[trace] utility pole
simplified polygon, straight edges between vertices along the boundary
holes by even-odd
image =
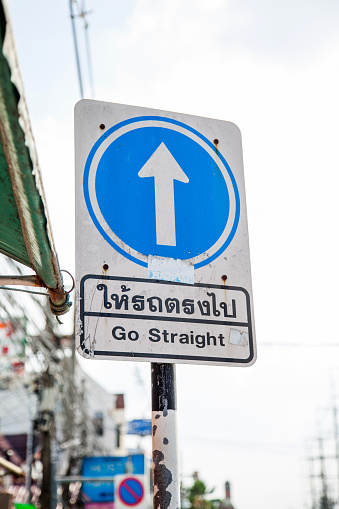
[[[31,504],[31,500],[32,474],[32,469],[34,450],[34,434],[36,421],[35,418],[36,405],[35,404],[35,394],[30,392],[29,393],[29,408],[30,424],[30,428],[27,434],[26,455],[26,463],[27,467],[26,478],[26,485],[25,485],[28,495],[27,503]]]
[[[320,473],[322,488],[321,506],[326,505],[327,505],[327,485],[325,471],[324,453],[323,448],[323,440],[321,436],[319,436],[318,439],[319,452],[320,466]],[[321,509],[325,509],[325,507],[321,507]]]
[[[332,377],[331,383],[333,406],[332,405],[333,422],[334,430],[334,434],[336,449],[337,474],[337,500],[339,504],[339,432],[338,425],[337,408],[335,399],[334,384],[333,378]]]
[[[54,411],[54,389],[53,378],[47,371],[42,378],[42,383],[41,414],[39,425],[42,451],[41,449],[41,458],[43,470],[40,501],[42,509],[54,509],[52,505],[52,481],[51,450],[53,431]]]
[[[162,508],[173,509],[180,507],[180,492],[176,421],[176,387],[175,364],[155,363],[151,363],[152,399],[152,435],[153,479],[154,488],[153,501],[153,505],[154,509]]]
[[[315,509],[317,508],[316,497],[316,491],[314,483],[314,476],[315,478],[314,469],[314,458],[310,457],[308,458],[309,462],[309,470],[310,486],[311,498],[312,502],[311,509]]]
[[[320,469],[320,475],[322,486],[322,495],[320,501],[320,509],[333,509],[333,502],[329,499],[328,494],[328,489],[325,471],[325,460],[323,446],[323,439],[320,435],[318,438],[319,451]]]

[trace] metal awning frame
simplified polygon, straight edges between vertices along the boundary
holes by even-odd
[[[36,276],[5,276],[1,277],[2,284],[15,284],[44,287],[48,290],[52,312],[57,315],[66,313],[70,306],[68,292],[65,291],[52,235],[34,140],[29,119],[17,58],[11,24],[5,0],[0,0],[0,63],[1,67],[0,80],[0,140],[6,164],[2,168],[7,179],[9,174],[12,196],[12,201],[16,206],[15,214],[19,219],[16,232],[21,229],[22,236],[21,249],[11,247],[9,226],[6,241],[0,248],[0,252],[29,267],[36,272]]]

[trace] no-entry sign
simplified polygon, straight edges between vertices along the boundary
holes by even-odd
[[[252,364],[255,359],[254,324],[241,141],[239,129],[232,123],[162,111],[84,100],[76,105],[76,200],[77,330],[78,352],[87,358],[142,360],[158,362],[181,362],[243,366]]]

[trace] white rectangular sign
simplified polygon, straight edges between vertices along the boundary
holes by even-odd
[[[86,358],[138,360],[247,366],[255,362],[255,340],[241,140],[239,129],[233,123],[168,112],[88,100],[82,100],[75,107],[76,160],[76,268],[77,290],[76,298],[77,350]]]

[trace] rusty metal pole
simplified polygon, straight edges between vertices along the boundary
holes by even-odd
[[[176,509],[180,508],[180,490],[179,467],[177,448],[176,396],[175,364],[169,364],[151,363],[151,370],[152,392],[152,429],[153,473],[153,505],[154,509]]]

